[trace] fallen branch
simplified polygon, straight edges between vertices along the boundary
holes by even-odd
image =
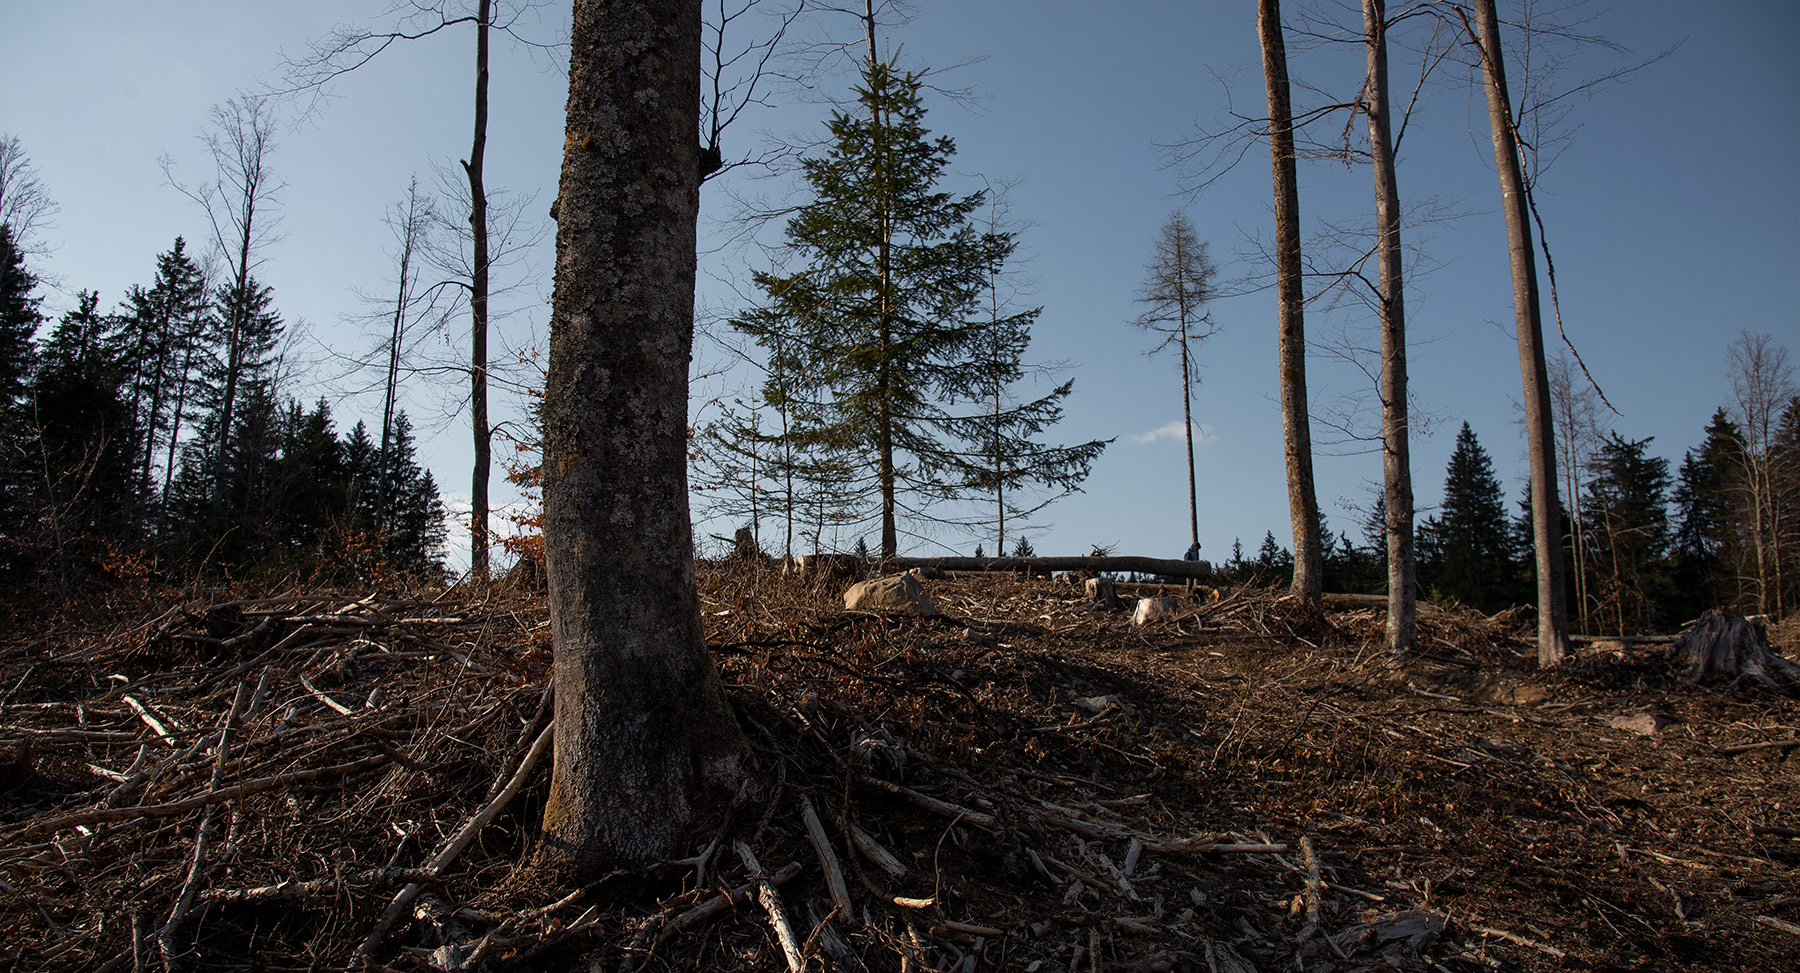
[[[1800,747],[1800,739],[1786,739],[1788,740],[1768,741],[1718,748],[1714,753],[1725,756],[1732,756],[1764,749],[1788,749]]]
[[[343,764],[256,779],[182,800],[164,804],[95,809],[46,820],[26,823],[14,833],[15,837],[89,824],[114,822],[143,817],[155,818],[177,815],[213,804],[280,787],[314,782],[349,775],[389,763],[391,758],[383,753]]]
[[[345,887],[384,885],[432,881],[436,876],[428,869],[374,868],[339,876],[302,881],[286,880],[275,884],[235,889],[210,889],[200,892],[200,899],[214,903],[247,903],[319,897],[336,897]]]
[[[465,823],[428,865],[426,870],[435,878],[465,849],[479,831],[503,810],[515,795],[554,736],[553,722],[540,733],[527,754],[502,790]],[[372,966],[372,957],[394,922],[405,911],[424,889],[424,882],[414,882],[407,885],[394,897],[373,929],[351,957],[350,969]]]
[[[966,808],[932,797],[898,784],[878,778],[860,775],[858,781],[866,785],[906,799],[927,810],[945,817],[959,818],[991,832],[998,827],[995,816]]]
[[[1501,929],[1471,924],[1470,929],[1484,935],[1496,937],[1513,943],[1522,946],[1535,949],[1557,958],[1566,958],[1568,954],[1562,950]]]
[[[779,893],[767,878],[747,843],[739,839],[734,846],[740,858],[750,873],[752,882],[756,888],[758,898],[768,916],[782,949],[790,973],[804,973],[805,961],[797,938],[780,899]]]
[[[802,815],[808,838],[820,861],[833,904],[839,913],[853,920],[854,912],[845,881],[836,855],[823,826],[810,800],[802,800]]]
[[[1205,580],[1213,573],[1208,561],[1191,561],[1132,556],[1106,556],[1102,557],[1036,557],[1028,558],[1006,557],[984,558],[958,557],[899,557],[885,559],[885,565],[903,570],[913,568],[932,568],[948,571],[1047,573],[1057,571],[1128,572]]]

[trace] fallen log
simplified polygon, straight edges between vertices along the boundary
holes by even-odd
[[[1057,571],[1126,572],[1198,579],[1206,579],[1212,575],[1210,562],[1130,556],[1076,556],[1072,557],[1000,557],[984,558],[962,557],[898,557],[885,559],[885,565],[903,570],[914,568],[933,568],[946,571],[1000,571],[1043,574]]]

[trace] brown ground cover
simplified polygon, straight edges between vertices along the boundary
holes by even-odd
[[[1396,665],[1380,650],[1381,609],[1347,602],[1310,615],[1265,591],[1189,596],[1175,618],[1137,629],[1059,581],[985,577],[927,580],[938,617],[842,612],[839,585],[809,589],[754,564],[702,572],[709,637],[758,761],[754,783],[694,832],[688,859],[575,887],[554,884],[527,863],[549,769],[527,757],[545,727],[549,639],[542,597],[512,588],[414,595],[228,591],[88,603],[56,614],[14,604],[0,648],[0,963],[18,969],[341,969],[364,951],[390,969],[788,969],[775,932],[735,848],[741,841],[775,880],[808,968],[891,970],[1770,970],[1794,968],[1800,949],[1800,703],[1762,692],[1682,686],[1659,646],[1600,643],[1553,675],[1535,672],[1520,620],[1426,610],[1421,656]],[[845,881],[837,904],[805,820],[810,809]],[[1773,638],[1793,658],[1792,626]]]

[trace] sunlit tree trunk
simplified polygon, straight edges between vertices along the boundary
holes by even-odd
[[[1535,257],[1517,141],[1506,83],[1494,0],[1475,0],[1475,15],[1494,153],[1508,237],[1515,310],[1515,326],[1525,405],[1525,428],[1531,475],[1532,514],[1538,601],[1538,662],[1543,668],[1559,664],[1570,651],[1563,580],[1563,561],[1556,470],[1555,438],[1545,360]]]
[[[1382,367],[1381,376],[1383,464],[1387,519],[1388,579],[1387,646],[1395,656],[1406,655],[1416,648],[1415,558],[1413,529],[1414,507],[1410,468],[1400,200],[1397,185],[1389,109],[1384,0],[1362,0],[1368,68],[1367,101],[1370,146],[1376,198]]]
[[[1279,0],[1258,0],[1258,22],[1268,101],[1276,242],[1278,346],[1286,467],[1293,540],[1294,571],[1290,592],[1301,601],[1316,603],[1322,594],[1322,542],[1314,482],[1307,394],[1304,304],[1297,177],[1290,90]]]

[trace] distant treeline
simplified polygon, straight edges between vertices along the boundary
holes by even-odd
[[[247,273],[213,280],[180,238],[158,258],[150,284],[132,287],[114,311],[101,311],[99,295],[85,290],[40,340],[42,294],[11,227],[0,223],[0,579],[11,584],[43,580],[61,585],[150,569],[187,574],[279,570],[311,579],[362,580],[384,573],[436,572],[444,532],[441,501],[432,476],[416,463],[410,422],[397,410],[374,432],[361,422],[340,437],[324,399],[309,407],[282,395],[279,345],[284,329],[270,290]]]
[[[1686,451],[1678,468],[1650,452],[1651,439],[1630,440],[1610,431],[1566,429],[1570,472],[1562,519],[1571,621],[1578,632],[1624,634],[1672,630],[1715,605],[1780,615],[1800,601],[1800,400],[1786,382],[1774,382],[1781,406],[1760,429],[1749,430],[1728,408],[1718,408],[1697,447]],[[1458,604],[1489,612],[1533,603],[1534,580],[1528,498],[1523,493],[1510,514],[1490,457],[1465,422],[1447,468],[1442,506],[1416,529],[1420,594],[1438,604]],[[1386,587],[1385,510],[1378,494],[1359,527],[1358,537],[1324,528],[1325,590],[1380,594]],[[1287,584],[1293,557],[1269,532],[1252,555],[1236,542],[1230,558],[1214,565],[1223,583],[1263,582]],[[1575,400],[1568,411],[1574,415],[1593,414]],[[1763,342],[1762,352],[1785,359]]]

